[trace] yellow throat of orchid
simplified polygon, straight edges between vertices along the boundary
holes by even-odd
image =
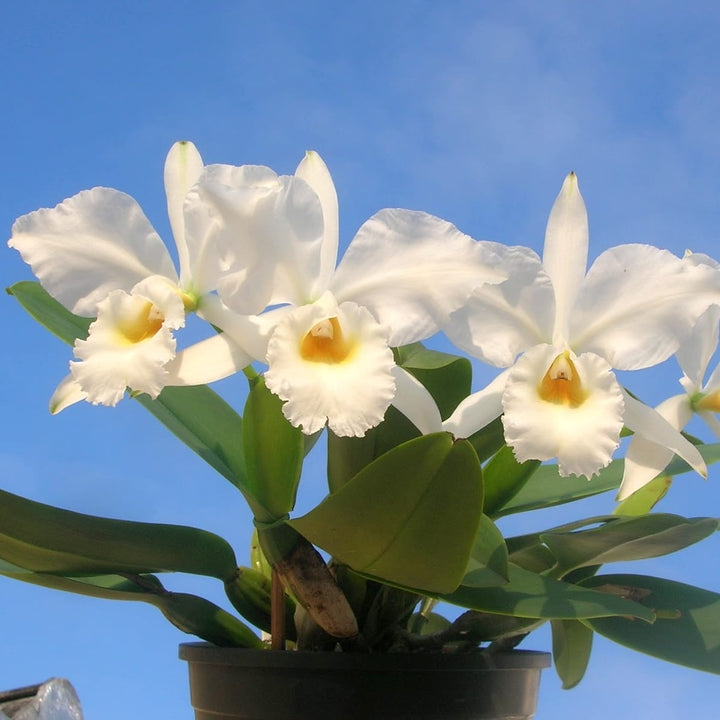
[[[568,351],[564,351],[555,358],[538,387],[538,393],[541,399],[554,404],[563,405],[573,408],[580,406],[585,401],[586,395],[578,373]]]
[[[124,341],[129,344],[136,344],[154,336],[161,328],[165,319],[160,309],[149,301],[144,300],[139,302],[135,313],[124,317],[118,320],[116,328]]]
[[[335,364],[343,362],[353,349],[353,344],[345,340],[339,321],[335,316],[316,323],[304,337],[300,345],[300,354],[303,359],[312,362]]]
[[[706,394],[701,395],[697,400],[693,399],[692,402],[693,409],[700,410],[711,411],[716,413],[720,412],[720,391],[716,390],[716,391]]]

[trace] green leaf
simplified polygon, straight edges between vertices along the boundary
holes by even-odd
[[[652,622],[654,615],[652,611],[635,602],[603,592],[596,591],[536,574],[509,563],[509,582],[502,586],[483,588],[470,588],[462,586],[452,593],[439,596],[445,601],[473,610],[517,617],[551,619],[579,619],[619,615],[637,618]]]
[[[510,447],[504,446],[493,456],[483,469],[485,495],[484,500],[484,510],[487,515],[492,517],[518,493],[540,466],[540,461],[532,460],[521,463],[516,460]]]
[[[244,489],[254,500],[253,507],[262,506],[263,514],[255,517],[262,522],[272,522],[286,516],[294,506],[305,453],[305,442],[303,432],[289,423],[282,413],[282,400],[267,388],[262,378],[258,377],[252,381],[243,416],[242,442],[247,473]]]
[[[503,584],[508,580],[508,554],[504,539],[500,531],[486,515],[482,515],[468,565],[462,580],[462,585],[470,587],[485,587]]]
[[[241,440],[242,432],[242,420],[235,410],[222,398],[208,386],[165,387],[157,398],[153,400],[145,393],[133,397],[193,451],[225,478],[242,490],[246,487],[247,478]]]
[[[562,682],[563,689],[569,689],[574,687],[582,680],[588,665],[592,648],[593,632],[588,626],[577,620],[551,620],[553,660],[556,671]]]
[[[636,516],[648,513],[667,493],[672,483],[673,478],[666,475],[660,475],[649,482],[617,505],[613,514],[620,516]]]
[[[626,647],[678,664],[720,675],[720,594],[692,586],[664,579],[638,575],[618,574],[597,576],[585,580],[583,584],[589,587],[603,587],[608,591],[614,591],[640,597],[639,602],[656,610],[658,617],[654,624],[637,623],[620,617],[588,620],[588,624],[593,630]]]
[[[0,490],[0,559],[32,571],[68,575],[97,575],[111,573],[182,572],[211,576],[224,580],[234,574],[237,565],[232,547],[221,538],[206,531],[181,526],[154,524],[107,519],[77,513],[34,502]]]
[[[496,516],[503,516],[571,502],[616,489],[621,485],[624,464],[622,460],[614,460],[595,477],[591,480],[578,476],[561,477],[558,473],[556,465],[542,465],[515,496],[505,505],[496,512]],[[720,443],[698,445],[698,450],[708,465],[720,461]],[[663,473],[669,476],[688,472],[692,469],[681,459],[674,458]]]
[[[289,523],[309,540],[358,572],[407,587],[432,592],[448,592],[458,585],[465,572],[482,513],[482,470],[473,449],[466,441],[454,441],[449,433],[436,433],[411,440],[379,457],[308,514]]]
[[[235,646],[261,649],[264,645],[251,629],[235,617],[203,598],[183,593],[174,593],[166,591],[158,579],[151,575],[131,575],[127,576],[107,575],[76,577],[66,577],[30,572],[20,574],[6,573],[0,569],[0,573],[36,585],[104,599],[146,602],[160,609],[167,619],[183,631],[220,646]]]
[[[481,462],[484,462],[498,452],[505,445],[504,430],[502,422],[502,418],[498,417],[492,421],[486,426],[480,430],[472,434],[468,439],[475,450]]]
[[[8,294],[14,296],[29,315],[66,343],[72,345],[77,338],[87,338],[88,328],[94,318],[84,318],[74,315],[47,293],[38,282],[23,281],[15,284],[7,289]]]
[[[407,441],[420,436],[420,432],[405,416],[392,406],[387,409],[383,422],[367,431],[364,437],[340,437],[328,430],[328,482],[330,491],[334,493],[374,460],[395,447]]]
[[[471,393],[472,367],[470,361],[466,358],[428,349],[418,342],[395,349],[396,363],[412,375],[423,384],[433,397],[443,419],[449,417],[461,401]]]
[[[547,532],[540,535],[541,540],[550,550],[558,561],[552,575],[561,577],[576,568],[620,561],[630,561],[661,556],[681,549],[706,538],[718,529],[718,520],[711,518],[686,519],[680,516],[665,514],[653,514],[636,517],[611,519],[600,527],[581,531],[559,532]]]

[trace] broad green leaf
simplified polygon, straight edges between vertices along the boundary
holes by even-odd
[[[584,585],[639,598],[639,602],[656,611],[657,619],[653,625],[634,622],[621,617],[586,620],[593,630],[624,646],[671,662],[720,675],[720,594],[692,586],[660,578],[625,574],[595,576],[584,581]]]
[[[74,315],[47,293],[38,282],[21,281],[6,289],[8,293],[16,298],[29,315],[51,332],[68,344],[72,345],[77,338],[87,338],[88,328],[94,318],[85,318]]]
[[[674,552],[706,538],[718,529],[718,521],[712,518],[687,519],[680,516],[665,514],[652,514],[634,517],[611,519],[600,527],[579,531],[541,533],[540,538],[556,558],[557,564],[553,570],[553,575],[561,577],[576,568],[619,561],[630,561],[655,557]]]
[[[192,450],[219,473],[242,491],[246,487],[247,479],[241,439],[242,435],[242,420],[235,410],[222,398],[207,386],[190,386],[186,387],[165,387],[155,400],[144,393],[133,397]]]
[[[395,349],[396,363],[411,374],[424,385],[433,397],[443,419],[449,417],[460,402],[471,393],[472,367],[470,361],[466,358],[428,349],[419,342]]]
[[[16,579],[41,586],[104,599],[147,602],[158,608],[170,622],[183,631],[217,645],[256,648],[261,649],[264,645],[252,630],[238,619],[212,603],[200,597],[183,593],[175,593],[165,590],[159,580],[151,575],[132,575],[125,577],[114,575],[67,577],[30,572],[26,572],[21,575],[0,572]]]
[[[501,533],[489,517],[483,514],[471,553],[469,562],[462,580],[462,585],[470,587],[484,587],[503,584],[508,580],[508,554],[504,539]]]
[[[335,492],[374,460],[395,447],[407,441],[420,436],[420,432],[405,416],[392,406],[387,409],[383,422],[367,431],[364,437],[340,437],[328,430],[328,483],[331,494]]]
[[[556,671],[562,682],[563,689],[569,689],[574,687],[582,680],[587,668],[592,648],[593,632],[588,626],[577,620],[551,620],[553,660]]]
[[[496,512],[497,517],[571,502],[619,488],[622,478],[624,464],[622,460],[614,460],[594,478],[590,480],[578,476],[560,477],[556,465],[542,465],[515,496],[505,505]],[[720,461],[720,443],[699,445],[698,450],[708,465]],[[689,472],[691,468],[681,459],[675,458],[665,470],[665,474],[669,476]]]
[[[221,538],[208,532],[188,527],[134,522],[101,518],[60,509],[28,500],[0,490],[0,559],[32,571],[68,575],[95,575],[111,573],[182,572],[211,576],[224,580],[234,574],[237,565],[232,547]]]
[[[305,444],[303,432],[289,423],[282,413],[282,402],[279,397],[268,390],[262,378],[252,380],[243,415],[242,440],[247,475],[244,485],[245,492],[255,500],[254,507],[258,504],[267,512],[255,517],[262,522],[272,522],[286,516],[294,506],[305,453]]]
[[[652,623],[654,616],[653,612],[640,604],[611,594],[596,591],[536,574],[509,563],[509,582],[502,586],[483,588],[460,587],[453,593],[442,595],[441,599],[456,605],[483,612],[527,618],[558,619],[577,619],[612,616],[617,615],[638,618]]]
[[[673,478],[666,475],[660,475],[649,482],[617,505],[613,514],[620,516],[636,516],[648,513],[667,493],[672,483]]]
[[[404,586],[430,592],[447,592],[458,586],[465,572],[482,513],[482,470],[473,449],[466,441],[454,441],[449,433],[436,433],[411,440],[379,457],[308,514],[289,523],[312,542],[358,572]]]
[[[497,511],[509,502],[521,489],[540,466],[540,461],[532,460],[521,463],[515,459],[512,449],[504,445],[490,460],[483,469],[484,485],[484,511],[488,516],[493,517]]]
[[[489,459],[505,446],[504,429],[502,422],[502,418],[498,417],[492,421],[486,426],[480,430],[474,433],[467,439],[472,445],[482,463]]]

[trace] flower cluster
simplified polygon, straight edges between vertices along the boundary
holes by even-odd
[[[148,601],[180,628],[220,645],[264,646],[242,621],[201,598],[164,590],[157,573],[188,572],[219,578],[232,605],[252,624],[302,648],[388,651],[467,646],[486,641],[510,648],[542,622],[552,621],[557,666],[567,687],[580,681],[589,656],[592,632],[601,632],[637,649],[720,674],[716,629],[720,619],[720,595],[646,576],[597,575],[604,563],[655,557],[705,539],[718,528],[718,520],[651,513],[674,475],[691,467],[704,476],[719,450],[682,432],[696,412],[720,440],[720,368],[704,379],[719,340],[720,264],[705,255],[677,256],[644,243],[610,247],[588,266],[589,236],[586,208],[574,173],[568,174],[549,214],[542,258],[529,248],[473,239],[447,221],[421,211],[382,209],[362,225],[339,260],[338,198],[329,170],[316,152],[307,152],[292,176],[260,166],[205,165],[194,144],[179,141],[169,151],[163,175],[176,261],[133,198],[100,186],[15,220],[10,241],[40,280],[8,289],[32,316],[74,347],[68,373],[49,399],[53,414],[81,401],[113,406],[128,392],[242,492],[256,520],[250,567],[239,566],[227,542],[202,530],[94,518],[40,505],[0,490],[0,574],[93,596]],[[503,537],[494,520],[620,488],[615,513],[517,537]],[[652,408],[622,386],[615,372],[652,368],[676,355],[684,374],[681,393]],[[327,427],[328,496],[303,517],[292,517],[305,455]],[[242,416],[206,385],[241,371],[250,387]],[[488,386],[472,392],[470,357],[501,369]],[[457,623],[442,625],[431,610],[440,599],[469,609]],[[182,342],[189,313],[202,319],[207,334],[197,342]],[[421,343],[441,332],[465,356],[430,350]],[[631,434],[624,460],[614,459],[624,434]]]

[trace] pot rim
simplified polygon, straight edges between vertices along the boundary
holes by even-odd
[[[246,667],[275,667],[313,669],[406,670],[471,670],[542,669],[551,666],[551,656],[548,652],[514,649],[509,651],[454,654],[446,653],[377,653],[373,654],[336,652],[280,651],[217,646],[203,642],[180,643],[179,658],[192,663]]]

